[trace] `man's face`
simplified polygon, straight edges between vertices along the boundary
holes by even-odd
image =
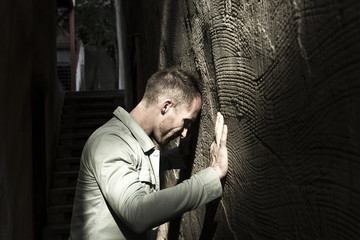
[[[158,134],[155,133],[155,139],[159,144],[164,145],[168,143],[172,140],[178,137],[185,138],[189,129],[191,125],[195,120],[201,108],[201,98],[199,97],[194,98],[190,107],[181,104],[175,107],[170,108],[168,112],[163,116],[165,116],[163,120],[160,124]]]

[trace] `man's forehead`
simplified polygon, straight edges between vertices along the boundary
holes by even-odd
[[[195,121],[201,110],[201,108],[194,110],[191,117],[190,118],[191,121]]]

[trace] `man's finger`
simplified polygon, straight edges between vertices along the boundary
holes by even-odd
[[[217,112],[215,124],[215,126],[214,131],[215,137],[217,133],[216,130],[218,126],[219,116],[219,112]]]
[[[219,123],[219,112],[217,112],[215,124],[214,131],[214,140],[217,144],[217,131]]]
[[[221,113],[218,114],[219,118],[218,116],[219,119],[216,131],[216,141],[218,148],[220,145],[220,143],[223,130],[224,121],[223,117]]]
[[[227,136],[228,130],[227,125],[224,125],[223,128],[221,139],[221,147],[226,147]]]

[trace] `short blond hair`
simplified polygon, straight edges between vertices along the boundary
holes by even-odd
[[[200,83],[199,79],[198,74],[192,71],[184,69],[177,67],[167,68],[159,71],[153,74],[149,79],[147,83],[143,99],[145,100],[146,104],[153,104],[157,102],[160,97],[168,97],[174,99],[175,102],[174,105],[181,104],[185,104],[189,107],[195,97],[201,97]]]

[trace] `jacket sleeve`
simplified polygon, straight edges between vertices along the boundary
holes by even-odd
[[[148,229],[159,225],[187,211],[192,210],[221,196],[222,190],[220,181],[215,171],[209,167],[194,175],[189,179],[173,187],[147,194],[145,190],[144,185],[140,182],[138,173],[135,167],[137,163],[136,158],[130,144],[120,141],[114,136],[108,136],[100,141],[94,153],[95,173],[98,183],[103,195],[108,203],[119,218],[123,222],[135,232],[140,233]]]

